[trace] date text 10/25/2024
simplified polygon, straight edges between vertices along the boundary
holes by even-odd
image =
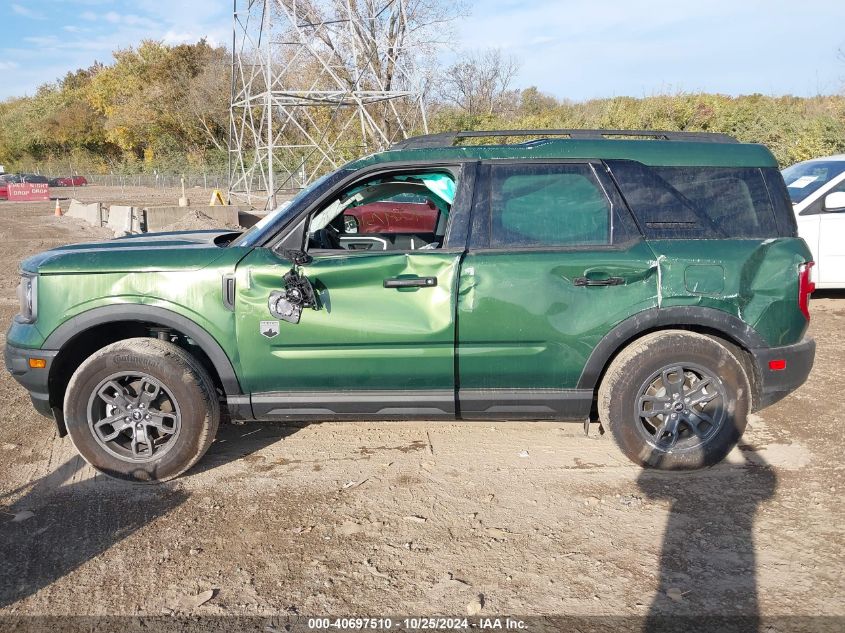
[[[308,629],[313,631],[328,630],[433,630],[461,631],[478,630],[502,630],[523,631],[528,630],[523,620],[507,617],[503,618],[493,617],[474,618],[458,617],[413,617],[394,620],[390,618],[366,618],[360,617],[338,618],[308,618]]]

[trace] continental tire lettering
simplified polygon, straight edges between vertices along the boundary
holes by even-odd
[[[125,363],[138,365],[144,368],[150,369],[151,368],[156,369],[160,367],[161,363],[155,359],[151,359],[133,355],[125,355],[119,354],[112,357],[112,363],[115,365],[120,365]]]

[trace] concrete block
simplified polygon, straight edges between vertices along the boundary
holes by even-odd
[[[211,218],[219,223],[220,228],[239,225],[239,210],[250,210],[250,207],[227,206],[190,206],[186,207],[172,206],[162,206],[160,207],[145,207],[144,211],[146,219],[146,231],[151,232],[160,231],[184,218],[189,212],[199,212]]]
[[[84,220],[94,226],[103,226],[103,213],[101,203],[96,203],[84,204],[74,199],[72,199],[68,210],[65,215]]]
[[[238,214],[240,227],[249,228],[253,226],[263,218],[266,214],[262,212],[261,214],[257,213],[240,211]]]
[[[114,231],[116,235],[132,234],[141,232],[142,220],[142,211],[130,206],[117,205],[113,205],[109,207],[108,221],[107,226]]]

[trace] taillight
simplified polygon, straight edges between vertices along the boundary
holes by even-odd
[[[799,308],[807,320],[810,320],[809,305],[810,294],[815,290],[815,284],[811,279],[811,270],[815,263],[811,261],[799,265],[799,283],[798,302]]]

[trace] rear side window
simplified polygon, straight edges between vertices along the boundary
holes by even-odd
[[[609,243],[611,206],[588,164],[529,164],[494,165],[491,177],[491,199],[492,213],[491,246],[527,247],[599,245]]]
[[[714,167],[649,167],[633,161],[607,161],[612,173],[646,237],[653,238],[770,238],[781,234],[762,170],[758,168]]]

